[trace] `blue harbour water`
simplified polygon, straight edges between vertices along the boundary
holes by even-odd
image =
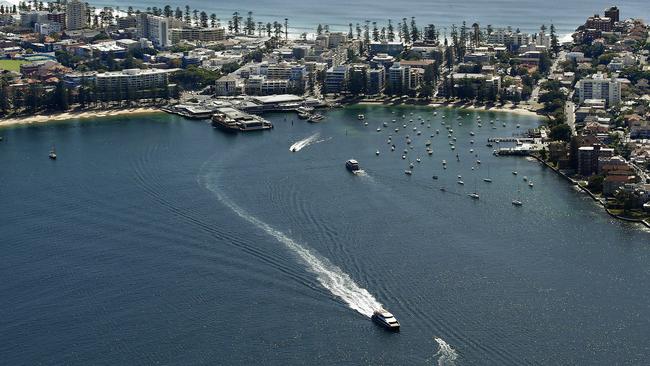
[[[488,136],[507,136],[538,125],[537,117],[439,108],[437,117],[425,107],[356,106],[328,111],[326,121],[312,125],[289,114],[267,115],[276,127],[268,132],[227,135],[203,123],[161,114],[56,123],[0,130],[0,250],[0,363],[8,365],[113,365],[117,364],[270,365],[644,365],[649,357],[650,301],[650,233],[637,226],[612,219],[590,200],[540,164],[518,157],[495,157],[485,143]],[[391,310],[403,324],[401,333],[388,333],[371,322],[368,315],[379,305]],[[367,173],[356,176],[345,170],[344,162],[355,157]],[[442,121],[453,124],[457,150],[451,151]],[[60,158],[54,162],[46,157],[53,143]],[[433,156],[424,154],[425,141],[432,140]],[[412,177],[404,174],[410,160],[415,165]],[[481,197],[477,202],[466,195],[476,189]],[[517,196],[525,203],[521,208],[510,203]],[[413,140],[414,149],[406,148],[406,134]],[[523,181],[524,175],[535,183],[532,189]],[[398,148],[391,153],[388,134]],[[368,126],[356,119],[365,113]],[[300,151],[288,151],[297,142]],[[455,183],[459,174],[466,184]],[[489,174],[492,184],[481,181]]]
[[[248,11],[253,11],[256,21],[271,22],[289,18],[289,26],[295,33],[314,32],[317,24],[328,24],[332,30],[347,31],[349,23],[359,23],[363,25],[366,20],[378,22],[379,27],[386,25],[389,18],[395,23],[414,16],[421,27],[432,22],[442,31],[454,24],[460,26],[463,21],[467,21],[468,26],[477,21],[484,27],[490,24],[496,27],[512,26],[526,32],[537,32],[541,25],[554,23],[560,34],[570,34],[591,15],[602,12],[607,7],[618,4],[623,18],[636,17],[650,20],[650,7],[646,0],[582,0],[578,1],[548,0],[543,2],[531,0],[498,0],[494,1],[482,0],[435,0],[382,1],[362,0],[355,1],[337,0],[322,1],[314,0],[291,1],[281,0],[228,0],[216,2],[201,0],[190,0],[179,3],[150,0],[139,0],[128,2],[113,0],[103,0],[92,4],[99,6],[111,6],[126,10],[128,6],[143,9],[155,6],[161,8],[168,4],[174,9],[178,6],[183,10],[186,4],[193,8],[216,14],[225,25],[235,11],[239,11],[244,17]]]

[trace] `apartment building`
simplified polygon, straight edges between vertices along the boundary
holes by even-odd
[[[87,11],[88,11],[86,3],[78,0],[73,0],[68,2],[66,6],[65,21],[66,19],[66,28],[70,30],[79,30],[87,27]]]
[[[171,44],[175,44],[183,40],[188,41],[211,42],[221,41],[225,39],[225,28],[174,28],[170,30]]]
[[[132,96],[135,99],[150,96],[155,92],[168,89],[169,85],[169,75],[180,69],[127,69],[122,71],[99,73],[96,76],[96,88],[101,100],[111,100],[126,99]]]
[[[591,99],[600,99],[605,100],[608,106],[617,105],[621,100],[621,82],[614,78],[607,78],[603,73],[598,73],[583,79],[577,83],[576,87],[578,90],[580,103],[582,103],[586,100]]]
[[[169,26],[169,22],[166,17],[156,16],[150,14],[142,13],[137,16],[137,34],[138,38],[145,38],[150,40],[156,48],[165,48],[171,45],[170,41]]]

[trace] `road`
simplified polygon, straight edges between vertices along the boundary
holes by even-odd
[[[565,116],[567,125],[571,128],[571,132],[572,136],[576,136],[577,134],[576,128],[575,125],[575,106],[573,102],[569,100],[565,103]]]
[[[539,80],[536,86],[532,89],[530,100],[530,104],[537,103],[541,86],[548,79],[544,78]],[[551,75],[559,69],[561,61],[565,61],[566,51],[561,51],[558,55],[554,62],[551,66],[549,74]]]

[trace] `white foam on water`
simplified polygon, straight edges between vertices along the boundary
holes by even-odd
[[[439,349],[435,356],[438,356],[438,361],[437,359],[438,366],[454,366],[458,356],[457,352],[445,341],[442,338],[436,337],[433,339],[438,343]]]
[[[246,221],[264,231],[286,246],[290,250],[296,254],[310,272],[315,274],[320,284],[337,297],[343,300],[349,307],[370,318],[376,309],[382,308],[382,304],[377,301],[366,289],[362,288],[351,279],[349,275],[344,272],[338,267],[325,258],[318,255],[308,248],[290,238],[282,232],[274,228],[247,212],[236,204],[220,191],[216,184],[210,182],[210,179],[205,179],[205,186],[216,195],[219,201],[235,212],[239,216]]]
[[[296,142],[291,145],[289,150],[293,152],[295,152],[299,151],[305,147],[311,145],[311,144],[324,141],[325,140],[319,141],[316,140],[320,137],[320,133],[316,132],[310,136]]]

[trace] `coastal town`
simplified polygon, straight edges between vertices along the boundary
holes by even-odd
[[[144,9],[97,8],[87,3],[76,0],[53,3],[31,1],[13,5],[0,5],[0,126],[68,118],[161,110],[194,119],[211,119],[224,128],[242,131],[273,127],[259,115],[271,111],[295,111],[300,117],[315,123],[327,118],[320,110],[354,103],[411,104],[536,113],[543,117],[544,125],[527,136],[538,142],[495,151],[502,154],[530,155],[589,194],[613,216],[625,220],[649,223],[650,211],[650,39],[647,26],[642,19],[626,18],[615,5],[585,19],[569,40],[560,38],[553,24],[541,25],[537,31],[528,33],[507,25],[460,24],[444,27],[431,24],[419,25],[416,17],[348,25],[347,29],[332,29],[326,24],[315,25],[313,33],[291,34],[289,18],[259,21],[253,12],[233,14],[224,19],[196,8],[163,6]]]

